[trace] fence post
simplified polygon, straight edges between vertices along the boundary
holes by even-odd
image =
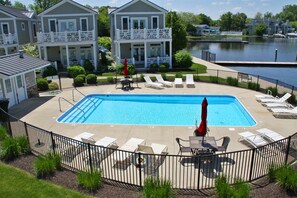
[[[278,80],[276,80],[276,89],[277,91],[278,84]]]
[[[259,74],[257,77],[257,84],[259,84]]]
[[[28,133],[27,123],[25,121],[24,123],[25,131],[27,139],[28,142],[30,147],[31,147],[30,141]]]
[[[198,157],[198,185],[197,190],[200,190],[200,173],[201,171],[200,172],[201,166],[200,167],[201,162],[201,158],[199,157]]]
[[[197,72],[196,77],[196,81],[198,81],[198,72],[199,74],[198,69],[197,67],[196,72]],[[195,78],[194,77],[194,79],[195,79]]]
[[[288,137],[287,146],[285,159],[285,163],[286,165],[288,161],[288,157],[290,149],[291,137],[291,136]]]
[[[140,167],[139,165],[139,172],[138,170],[139,174],[139,186],[142,187],[142,183],[141,170],[140,160],[141,158],[141,154],[142,153],[138,152],[138,159],[136,160],[139,160],[135,163],[139,163]]]
[[[55,154],[55,150],[56,146],[55,141],[53,137],[53,132],[52,131],[50,132],[52,144],[53,153]]]
[[[219,70],[217,70],[217,78],[216,82],[218,85],[219,81]]]
[[[292,86],[291,96],[292,95],[294,94],[294,86]]]
[[[254,158],[256,149],[253,149],[252,154],[251,165],[250,169],[249,182],[253,181],[252,180],[253,167],[254,163]]]
[[[93,171],[92,163],[91,154],[90,147],[90,143],[87,143],[88,147],[88,151],[89,159],[90,169],[92,173]]]

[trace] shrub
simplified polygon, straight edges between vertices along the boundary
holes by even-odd
[[[160,72],[164,72],[168,71],[169,67],[169,64],[167,63],[163,63],[159,65],[159,70]]]
[[[292,104],[296,104],[296,97],[293,93],[290,98],[289,97],[288,102]]]
[[[84,61],[84,67],[85,71],[88,71],[86,72],[90,73],[94,71],[94,67],[91,62],[87,59]]]
[[[97,82],[97,76],[94,74],[88,74],[86,78],[87,84],[96,84]]]
[[[46,79],[42,78],[38,78],[37,81],[37,87],[39,91],[45,91],[49,89],[48,82]]]
[[[236,78],[228,77],[227,80],[228,85],[234,86],[238,86],[238,79]]]
[[[277,88],[273,87],[268,87],[266,90],[267,93],[269,89],[270,90],[273,96],[277,96],[278,93]]]
[[[162,78],[165,80],[167,80],[167,78],[166,73],[161,73]]]
[[[130,75],[134,75],[136,72],[135,66],[131,64],[130,64],[127,66],[128,70],[128,74]]]
[[[159,68],[158,64],[154,63],[149,66],[149,70],[150,72],[154,72],[158,71],[158,66]]]
[[[190,53],[182,51],[180,51],[175,54],[174,55],[174,65],[175,67],[184,68],[190,68],[192,65],[192,57]]]
[[[92,171],[89,171],[85,172],[79,172],[77,175],[77,180],[79,184],[80,185],[89,190],[94,191],[98,189],[101,185],[102,181],[102,175],[101,171],[96,171],[90,172]]]
[[[218,83],[218,78],[215,76],[210,76],[210,82],[214,83]]]
[[[260,90],[260,84],[252,82],[248,82],[248,89],[256,90],[256,91]]]
[[[276,169],[276,178],[277,184],[281,186],[283,188],[290,191],[297,192],[297,172],[289,165],[284,165]]]
[[[9,137],[7,131],[7,130],[4,126],[0,125],[0,141],[2,141],[8,137]]]
[[[48,86],[50,91],[54,90],[58,90],[59,89],[59,85],[55,82],[52,82],[48,84]]]
[[[270,182],[274,182],[276,179],[276,172],[277,168],[274,164],[270,164],[268,168],[268,177]]]
[[[223,176],[219,176],[215,181],[215,191],[216,195],[220,198],[226,198],[230,197],[241,198],[248,198],[249,196],[250,190],[250,186],[242,181],[241,179],[236,179],[236,180],[233,186],[230,185],[227,181],[227,180],[226,176],[222,175]]]
[[[3,140],[1,146],[1,158],[5,160],[5,161],[9,161],[14,159],[19,156],[19,149],[17,141],[12,137],[9,136]]]
[[[112,83],[114,83],[114,78],[112,76],[108,76],[107,78],[107,82]]]
[[[45,178],[54,174],[55,169],[55,165],[53,160],[46,158],[48,157],[42,156],[38,156],[36,160],[34,162],[34,167],[38,178]]]
[[[26,136],[18,136],[20,137],[16,137],[15,140],[18,146],[19,154],[26,154],[30,153],[31,149],[30,150],[30,145]]]
[[[80,74],[75,77],[79,77],[83,78],[83,82],[86,82],[86,75],[84,74]]]
[[[141,74],[140,77],[141,82],[142,82],[146,81],[144,79],[144,74]]]
[[[68,66],[67,69],[68,75],[69,77],[74,78],[80,74],[86,74],[85,69],[81,66]]]
[[[143,197],[148,198],[156,198],[154,197],[163,198],[168,198],[173,197],[174,193],[172,188],[171,185],[170,181],[165,180],[161,180],[159,177],[155,177],[151,176],[145,179],[143,189]]]
[[[84,81],[82,77],[81,77],[78,76],[74,78],[74,86],[76,87],[83,86]]]
[[[175,74],[175,77],[178,78],[182,78],[182,76],[183,78],[182,73],[179,72]]]
[[[47,153],[45,157],[49,160],[51,160],[53,162],[55,169],[59,170],[63,169],[62,168],[61,156],[57,154],[51,153]]]
[[[43,72],[42,75],[44,77],[57,75],[57,69],[56,71],[55,67],[51,66],[47,67],[46,67]]]

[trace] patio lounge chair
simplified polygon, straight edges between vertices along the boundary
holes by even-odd
[[[173,83],[168,81],[165,81],[162,76],[163,75],[157,74],[155,75],[158,82],[159,83],[160,83],[166,86],[171,86],[169,87],[173,86]]]
[[[269,90],[268,89],[267,94],[261,94],[255,95],[256,99],[257,100],[267,98],[267,99],[276,98],[271,94],[273,93]]]
[[[290,93],[286,93],[285,95],[280,98],[264,99],[266,98],[262,99],[260,99],[258,100],[262,103],[283,103],[288,100],[291,96],[291,95]]]
[[[266,128],[262,128],[255,131],[259,132],[259,136],[260,135],[265,138],[272,142],[278,141],[284,139],[285,137],[276,132]]]
[[[269,143],[260,136],[261,135],[254,134],[248,131],[245,131],[247,132],[238,133],[240,137],[239,140],[240,141],[244,140],[248,142],[250,144],[255,148],[266,145],[267,144]]]
[[[186,84],[188,87],[191,86],[195,87],[195,83],[193,79],[193,74],[186,74]]]
[[[145,140],[137,138],[130,138],[125,144],[118,148],[120,150],[114,153],[115,166],[120,168],[124,168],[129,165],[130,165],[131,160],[130,159],[132,152],[135,152],[140,144],[143,145],[145,142]],[[128,152],[125,152],[126,151]]]
[[[281,103],[275,102],[277,103],[263,103],[261,104],[269,109],[272,108],[280,108],[278,107],[283,108],[289,108],[289,104],[285,103],[286,102]]]
[[[175,78],[174,83],[176,88],[177,87],[183,87],[183,83],[182,78]]]
[[[94,134],[88,132],[84,132],[82,133],[81,133],[73,138],[74,139],[80,141],[82,141],[82,138],[87,139],[91,138]]]
[[[293,114],[297,114],[297,107],[296,107],[292,109],[286,108],[271,108],[270,110],[274,113],[282,113]]]
[[[146,83],[145,84],[146,87],[162,88],[164,88],[164,85],[162,84],[157,82],[153,82],[150,78],[149,76],[144,76],[144,79]]]

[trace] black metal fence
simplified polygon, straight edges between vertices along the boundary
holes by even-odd
[[[174,189],[194,190],[205,189],[214,187],[215,183],[215,178],[219,175],[223,174],[227,176],[229,182],[232,183],[239,177],[244,181],[249,182],[267,175],[269,165],[273,163],[277,165],[292,163],[297,160],[297,133],[277,142],[273,142],[264,146],[252,149],[208,155],[202,157],[198,155],[173,155],[166,153],[160,155],[137,152],[130,152],[117,149],[117,145],[106,148],[87,143],[82,142],[60,135],[45,130],[26,123],[11,116],[10,115],[9,128],[14,136],[25,135],[27,136],[33,153],[44,155],[49,152],[54,152],[62,156],[62,162],[64,166],[74,171],[82,171],[98,169],[102,171],[104,178],[108,181],[114,181],[139,187],[143,186],[145,178],[151,175],[159,176],[160,178],[170,180]]]

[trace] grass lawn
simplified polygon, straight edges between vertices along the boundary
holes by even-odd
[[[79,193],[51,183],[41,180],[37,179],[33,176],[23,171],[7,165],[1,162],[0,163],[0,179],[0,193],[1,197],[16,197],[20,198],[25,197],[23,198],[32,197],[90,197]]]

